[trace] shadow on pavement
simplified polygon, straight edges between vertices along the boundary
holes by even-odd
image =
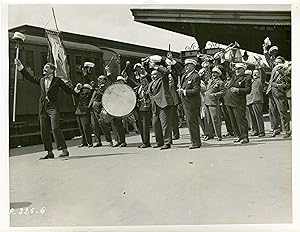
[[[262,144],[266,144],[265,143],[257,142],[251,142],[250,140],[250,142],[246,144],[234,143],[228,143],[224,144],[224,143],[215,144],[204,142],[202,142],[202,145],[200,149],[207,148],[225,147],[233,147],[242,146],[244,147],[249,146],[253,146]],[[179,148],[183,148],[187,149],[189,144],[191,143],[179,143],[181,144],[177,144],[173,145],[174,147]]]
[[[133,154],[131,153],[113,153],[109,154],[105,154],[93,155],[77,156],[71,156],[67,158],[61,159],[64,161],[78,159],[90,158],[99,157],[114,156],[118,156],[128,154]]]

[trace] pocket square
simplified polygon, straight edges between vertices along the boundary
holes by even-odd
[[[186,83],[191,84],[193,82],[190,80]]]

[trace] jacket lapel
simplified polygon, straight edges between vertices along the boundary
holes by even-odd
[[[54,76],[50,84],[48,91],[49,92],[53,86],[54,86],[57,81],[57,78],[55,77]]]
[[[183,90],[185,88],[187,84],[190,79],[191,75],[194,71],[191,72],[187,73],[189,74],[184,75],[184,77],[182,81],[182,86],[181,86]]]

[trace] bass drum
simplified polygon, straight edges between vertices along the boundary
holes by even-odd
[[[136,105],[136,97],[135,93],[131,87],[126,84],[119,83],[115,83],[107,87],[107,88],[104,92],[102,98],[102,104],[103,108],[107,111],[107,113],[115,117],[124,117],[128,115],[132,112]]]
[[[102,109],[99,115],[99,122],[102,123],[109,123],[113,120],[113,116],[109,115],[105,109]]]

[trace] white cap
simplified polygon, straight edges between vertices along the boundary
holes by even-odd
[[[204,68],[209,66],[211,64],[207,61],[203,61],[205,62],[202,62],[201,66]]]
[[[149,57],[150,61],[155,62],[153,63],[161,62],[162,58],[161,56],[157,55],[153,55]]]
[[[176,63],[176,61],[175,60],[171,60],[168,58],[167,57],[165,61],[166,65],[170,66],[173,65],[177,64]]]
[[[242,68],[246,70],[247,69],[247,65],[243,63],[238,63],[234,66],[237,68]]]
[[[252,75],[252,71],[248,69],[245,71],[246,76],[247,75]]]
[[[122,76],[117,76],[116,80],[118,81],[121,80],[125,81],[125,78]]]
[[[138,67],[142,68],[143,67],[142,64],[138,63],[136,63],[133,68],[134,69],[136,69]]]
[[[192,64],[196,66],[197,65],[197,61],[193,59],[186,59],[185,61],[185,65],[190,64]]]
[[[216,72],[220,75],[222,75],[222,73],[220,69],[216,67],[215,66],[212,70],[212,72]]]
[[[278,47],[277,46],[273,46],[269,49],[269,53],[270,53],[275,50],[278,51]]]
[[[83,68],[84,67],[90,67],[92,68],[96,65],[94,63],[90,62],[84,62]]]
[[[14,40],[22,40],[24,42],[26,38],[25,35],[19,32],[15,32],[12,38]]]

